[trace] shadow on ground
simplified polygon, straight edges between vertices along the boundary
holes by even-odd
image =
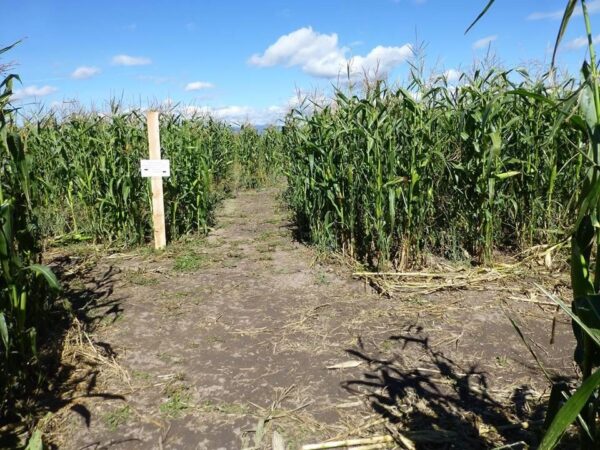
[[[388,430],[397,436],[399,432],[408,437],[421,449],[467,448],[472,449],[502,448],[521,449],[538,447],[545,411],[545,403],[529,385],[519,385],[502,392],[493,391],[488,384],[488,374],[473,365],[463,367],[440,351],[433,349],[427,337],[417,328],[416,333],[391,336],[387,339],[397,343],[402,351],[409,345],[417,346],[425,357],[417,361],[404,359],[400,353],[389,359],[381,359],[367,353],[359,342],[358,349],[349,349],[348,353],[368,363],[369,369],[360,379],[346,380],[341,386],[351,393],[365,396],[372,410],[389,422]],[[564,439],[561,448],[575,448],[576,441]],[[526,421],[530,426],[525,430],[521,424]],[[566,382],[557,378],[554,382]]]
[[[66,363],[62,357],[69,340],[76,334],[92,331],[101,323],[113,323],[122,311],[121,299],[112,297],[115,276],[119,273],[111,265],[100,275],[96,275],[94,262],[81,258],[74,258],[61,256],[52,260],[49,264],[61,283],[62,291],[59,297],[47,313],[48,320],[47,327],[38,329],[38,361],[31,365],[31,375],[25,379],[33,380],[31,384],[17,389],[17,395],[9,401],[9,413],[0,419],[0,448],[18,448],[22,443],[22,437],[31,425],[47,415],[67,407],[82,417],[88,427],[91,420],[91,412],[82,404],[74,402],[75,398],[98,397],[108,399],[123,399],[123,397],[109,392],[99,392],[97,388],[97,379],[101,368],[87,362],[83,371],[81,365]],[[109,343],[93,342],[99,352],[111,357],[117,356]]]

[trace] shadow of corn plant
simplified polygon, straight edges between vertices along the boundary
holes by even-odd
[[[427,336],[418,334],[389,336],[389,340],[394,341],[403,349],[410,345],[419,347],[424,355],[417,368],[407,366],[401,355],[386,359],[366,353],[363,348],[346,350],[352,355],[366,362],[370,366],[360,379],[347,380],[341,384],[348,392],[366,397],[371,410],[387,420],[393,436],[395,430],[412,441],[418,449],[467,448],[471,449],[502,448],[503,444],[515,449],[535,448],[539,443],[539,433],[542,426],[546,408],[545,404],[530,386],[519,385],[499,395],[490,389],[488,382],[489,375],[474,365],[463,367],[440,351],[432,348]],[[564,439],[563,448],[573,448],[574,440]],[[566,383],[564,379],[556,377],[555,383]]]
[[[580,87],[569,98],[554,107],[568,112],[562,120],[557,121],[556,129],[572,126],[580,129],[585,139],[585,145],[572,153],[585,162],[584,170],[577,176],[580,186],[576,204],[576,212],[571,221],[571,276],[573,299],[570,308],[551,293],[546,292],[572,319],[573,329],[577,344],[573,357],[580,370],[580,382],[575,391],[553,382],[546,421],[548,425],[539,449],[549,450],[557,446],[570,426],[575,423],[579,426],[580,448],[584,450],[598,449],[600,442],[600,431],[598,424],[600,413],[600,267],[598,260],[600,253],[600,88],[595,44],[591,23],[591,11],[586,0],[568,0],[563,12],[554,47],[551,68],[555,67],[557,52],[571,19],[578,15],[582,16],[587,42],[588,58],[582,63]],[[496,0],[488,0],[482,11],[468,28],[467,33],[488,11]],[[532,97],[531,92],[517,92],[524,97]]]
[[[51,420],[53,414],[66,409],[79,415],[86,424],[90,424],[93,416],[84,403],[85,398],[124,399],[122,395],[104,391],[98,380],[101,373],[107,372],[107,366],[126,380],[127,376],[116,363],[117,353],[108,343],[97,341],[88,335],[100,324],[109,323],[117,319],[122,311],[121,300],[112,296],[114,286],[118,272],[112,266],[99,273],[93,261],[85,261],[80,258],[61,256],[50,261],[49,266],[62,282],[62,291],[60,297],[46,313],[46,325],[38,329],[38,348],[35,372],[22,380],[21,388],[12,395],[7,412],[0,419],[0,448],[19,448],[31,430],[32,424],[43,418]]]

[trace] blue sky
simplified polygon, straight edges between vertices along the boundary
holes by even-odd
[[[505,65],[512,66],[532,62],[548,62],[565,0],[498,0],[487,16],[466,36],[464,30],[484,5],[485,0],[303,0],[236,1],[74,0],[24,0],[13,3],[3,11],[0,45],[24,39],[19,46],[5,56],[3,62],[13,61],[23,81],[16,95],[16,103],[53,105],[72,100],[102,108],[111,97],[123,98],[124,104],[143,106],[165,102],[176,102],[209,111],[222,118],[235,121],[249,119],[258,123],[275,120],[282,115],[296,92],[328,92],[348,60],[355,72],[386,73],[391,81],[403,80],[411,47],[417,39],[426,43],[426,60],[429,68],[440,72],[467,69],[490,48]],[[579,39],[583,34],[583,19],[579,16],[574,18],[559,54],[559,63],[575,73],[586,52]],[[587,0],[591,11],[600,14],[600,0]]]

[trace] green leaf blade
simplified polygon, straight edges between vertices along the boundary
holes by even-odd
[[[579,388],[560,409],[543,438],[538,450],[551,450],[557,445],[560,439],[569,426],[574,423],[582,409],[587,403],[589,398],[600,385],[600,370],[598,370],[584,381]]]

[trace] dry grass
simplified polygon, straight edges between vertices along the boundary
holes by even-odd
[[[68,380],[63,383],[59,391],[61,407],[54,412],[50,413],[39,422],[37,427],[44,435],[48,442],[60,448],[66,444],[69,438],[64,432],[69,429],[68,423],[74,419],[73,411],[87,411],[95,397],[101,397],[105,395],[105,389],[109,386],[123,386],[123,392],[111,392],[110,397],[121,398],[133,391],[130,374],[117,362],[114,354],[99,346],[85,330],[80,321],[75,319],[65,339],[61,356],[61,365],[73,368]]]
[[[523,291],[523,282],[534,275],[538,281],[546,281],[552,283],[557,281],[559,272],[552,270],[552,264],[546,256],[551,253],[536,253],[532,251],[528,257],[520,261],[500,264],[496,264],[491,267],[469,267],[462,265],[445,263],[436,263],[429,266],[426,270],[406,272],[380,272],[354,271],[352,276],[363,279],[382,295],[400,298],[424,296],[444,291],[468,290],[519,292]]]

